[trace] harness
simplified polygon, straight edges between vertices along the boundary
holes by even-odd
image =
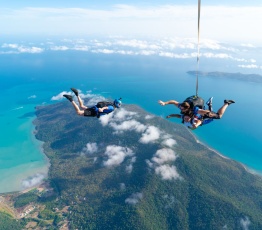
[[[109,106],[113,106],[115,105],[111,102],[105,101],[100,101],[102,102],[98,102],[93,108],[95,109],[95,111],[97,118],[100,118],[101,115],[108,114],[107,112],[99,112],[99,108],[107,107]]]

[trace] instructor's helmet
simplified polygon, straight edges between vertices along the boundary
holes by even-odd
[[[123,98],[118,98],[120,99],[115,99],[114,102],[115,107],[120,108],[122,103],[121,99]]]

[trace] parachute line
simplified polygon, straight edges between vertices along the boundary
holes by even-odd
[[[196,82],[196,96],[198,96],[198,76],[199,62],[200,50],[199,46],[200,34],[200,16],[201,4],[201,0],[198,0],[198,43],[197,48],[198,46],[197,61],[197,67]]]

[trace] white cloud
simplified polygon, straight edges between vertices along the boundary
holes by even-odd
[[[173,138],[170,138],[163,140],[162,144],[166,146],[171,148],[172,147],[177,144],[176,140],[172,139]]]
[[[216,54],[208,52],[207,53],[203,53],[199,55],[207,58],[213,58],[228,59],[233,59],[231,55],[224,53],[220,53]]]
[[[16,49],[20,46],[17,44],[9,44],[5,43],[0,47],[5,48],[9,48]]]
[[[163,198],[167,200],[168,203],[167,204],[165,207],[165,208],[169,208],[172,207],[172,206],[175,202],[175,197],[171,195],[172,196],[164,195]]]
[[[126,130],[130,131],[133,130],[137,132],[143,132],[146,128],[146,126],[135,120],[128,120],[130,121],[125,121],[119,124],[115,123],[116,122],[111,122],[110,125],[114,130],[119,131],[128,131]]]
[[[28,97],[28,99],[32,99],[36,98],[36,95],[32,95]]]
[[[65,94],[74,95],[70,92],[62,91],[64,92],[62,92],[57,95],[52,97],[51,100],[60,100],[64,98],[63,95]]]
[[[156,141],[158,138],[159,140],[160,135],[160,131],[157,127],[153,126],[149,126],[142,135],[142,136],[139,141],[144,144],[145,144]]]
[[[109,113],[109,114],[105,116],[101,116],[99,119],[100,123],[101,121],[102,126],[104,126],[108,125],[111,120],[113,116],[113,113]]]
[[[155,173],[158,174],[162,177],[162,179],[166,180],[179,179],[180,177],[177,171],[175,166],[171,165],[173,166],[168,165],[164,164],[166,165],[161,165],[156,167],[155,169]]]
[[[108,158],[108,159],[103,162],[104,165],[108,167],[112,166],[116,166],[122,163],[126,157],[135,155],[134,154],[134,153],[131,149],[124,147],[114,145],[111,145],[107,146],[105,154]]]
[[[27,47],[22,45],[14,44],[6,44],[6,43],[2,45],[2,48],[9,48],[14,49],[19,53],[32,53],[32,54],[37,53],[41,53],[45,50],[42,48],[32,46],[34,47]]]
[[[254,64],[250,64],[248,65],[238,65],[238,67],[243,68],[251,69],[255,69],[259,68],[259,66]]]
[[[146,115],[145,118],[147,120],[154,118],[154,116],[152,115]]]
[[[152,161],[158,164],[162,164],[167,162],[170,161],[175,161],[175,160],[177,157],[175,153],[172,149],[164,148],[163,149],[157,150],[157,151],[152,159]]]
[[[177,171],[175,166],[166,164],[167,163],[176,160],[177,156],[173,150],[168,148],[162,148],[164,149],[157,150],[157,151],[152,158],[150,162],[150,160],[146,160],[146,162],[149,167],[150,168],[154,169],[155,173],[159,175],[165,180],[179,179],[181,178]]]
[[[69,48],[65,46],[53,46],[49,49],[55,51],[64,51],[69,50]]]
[[[120,187],[121,192],[122,191],[126,189],[126,187],[125,183],[120,183],[119,185]]]
[[[99,53],[108,54],[112,54],[116,52],[114,50],[104,49],[98,49],[96,50],[91,50],[92,53]]]
[[[133,118],[133,116],[137,115],[137,113],[132,111],[128,111],[122,108],[119,110],[118,110],[114,117],[118,120],[129,120]]]
[[[133,165],[131,164],[127,166],[126,167],[126,171],[127,173],[131,173],[133,169]]]
[[[128,111],[122,108],[118,109],[117,108],[115,112],[108,115],[109,116],[104,116],[100,118],[100,121],[103,126],[109,125],[111,127],[117,132],[114,133],[120,133],[124,131],[128,131],[133,130],[137,132],[143,132],[146,128],[146,126],[139,122],[133,119],[133,117],[137,116],[137,114],[136,112]]]
[[[141,193],[133,193],[130,197],[125,200],[125,203],[133,205],[135,205],[143,198],[143,194]]]
[[[133,163],[137,162],[136,161],[136,157],[132,157],[131,160],[130,164],[126,166],[126,171],[127,173],[131,173],[133,169]]]
[[[98,148],[97,143],[87,143],[85,148],[83,148],[82,153],[87,154],[92,154],[97,152],[98,150]]]
[[[32,187],[41,183],[45,177],[45,175],[40,173],[38,173],[34,175],[25,179],[22,181],[22,185],[23,189]]]
[[[89,47],[85,45],[75,45],[77,46],[73,47],[73,50],[84,51],[88,51],[89,49]]]
[[[244,230],[248,230],[251,223],[248,217],[243,218],[245,219],[241,218],[240,223]]]
[[[41,53],[45,50],[43,48],[35,47],[19,47],[19,52],[24,53]]]

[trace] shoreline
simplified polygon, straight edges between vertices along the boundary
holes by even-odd
[[[51,166],[50,160],[45,153],[43,145],[44,145],[44,142],[37,139],[36,136],[37,132],[36,128],[35,121],[37,118],[37,116],[35,116],[31,119],[32,128],[31,133],[33,141],[37,144],[38,151],[43,155],[45,163],[45,165],[41,167],[46,167],[46,173],[45,175],[39,183],[31,186],[24,189],[13,191],[4,192],[0,193],[0,196],[4,196],[9,194],[18,193],[24,193],[33,189],[41,187],[45,180],[48,180],[48,175],[49,169]],[[216,150],[205,143],[200,141],[196,135],[191,131],[185,128],[190,135],[192,136],[195,141],[195,142],[200,144],[214,153],[225,159],[236,161],[237,163],[241,164],[246,171],[254,175],[262,176],[262,172],[253,169],[248,167],[244,164],[236,160],[230,158],[222,154]],[[23,182],[22,181],[27,179],[36,175],[38,173],[35,173],[30,176],[20,181],[21,184]],[[155,116],[159,116],[157,115],[155,114]]]
[[[42,160],[30,162],[23,164],[18,165],[7,170],[2,172],[3,177],[2,184],[8,183],[7,179],[5,179],[5,174],[10,177],[13,183],[10,187],[10,191],[6,191],[0,192],[0,195],[6,195],[10,194],[23,192],[29,189],[30,190],[34,188],[38,188],[44,181],[48,179],[48,175],[50,166],[51,165],[50,160],[46,155],[44,151],[44,146],[43,148],[44,143],[36,138],[36,126],[34,123],[35,119],[37,119],[36,115],[30,119],[26,122],[30,122],[30,132],[32,144],[37,152],[37,154],[41,154]],[[39,180],[39,183],[34,181]],[[8,170],[11,170],[10,174]],[[18,173],[12,173],[16,171]],[[32,186],[29,185],[32,183]]]
[[[231,160],[236,162],[240,164],[247,172],[253,174],[253,175],[257,175],[261,177],[262,177],[262,172],[260,172],[251,168],[250,168],[243,163],[228,157],[222,154],[213,148],[211,147],[207,144],[202,142],[198,139],[196,135],[191,132],[189,131],[191,130],[187,130],[192,136],[196,142],[197,143],[198,143],[205,147],[216,154],[225,159]]]

